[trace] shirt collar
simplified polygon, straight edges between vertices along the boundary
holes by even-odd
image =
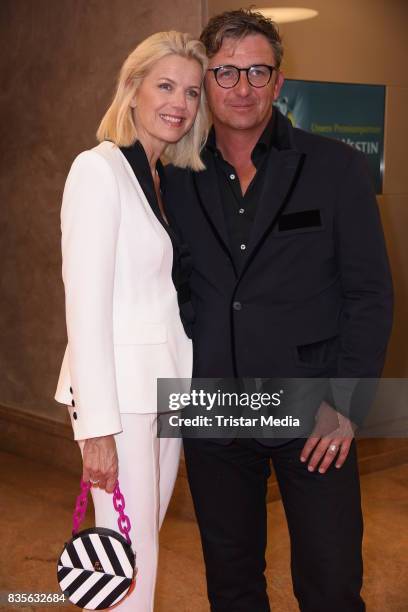
[[[276,110],[275,108],[267,125],[258,140],[252,151],[251,156],[252,161],[256,167],[258,167],[263,158],[265,153],[269,150],[271,146],[276,146],[277,142],[276,141]],[[209,133],[206,144],[206,148],[214,155],[222,159],[222,154],[217,148],[215,131],[214,126],[212,126]]]

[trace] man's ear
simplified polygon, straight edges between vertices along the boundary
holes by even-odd
[[[283,74],[280,70],[277,75],[277,77],[276,81],[274,85],[274,101],[278,99],[280,94],[281,89],[283,85],[285,79]]]

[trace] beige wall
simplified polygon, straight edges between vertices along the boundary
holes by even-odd
[[[0,404],[7,407],[17,407],[61,420],[67,411],[59,409],[52,399],[65,343],[63,288],[60,277],[59,214],[61,195],[66,175],[75,154],[95,144],[94,134],[99,120],[111,97],[117,72],[127,53],[142,39],[155,31],[174,28],[199,33],[205,6],[200,0],[173,0],[169,3],[158,0],[0,0],[0,74],[1,78],[0,123]]]
[[[288,78],[343,82],[382,84],[387,86],[386,102],[384,168],[384,195],[378,198],[393,272],[396,302],[394,330],[389,348],[385,374],[389,376],[408,376],[408,238],[408,167],[406,149],[408,138],[408,35],[408,0],[300,0],[280,0],[276,2],[263,2],[257,6],[300,6],[318,10],[320,15],[310,20],[280,26],[285,46],[284,73]],[[238,0],[208,0],[208,10],[210,16],[223,11],[239,8],[244,4]]]

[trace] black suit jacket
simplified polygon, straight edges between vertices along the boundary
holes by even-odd
[[[265,183],[247,249],[246,261],[239,273],[235,270],[229,246],[213,158],[206,150],[202,155],[207,170],[197,173],[169,166],[166,170],[165,202],[171,221],[191,254],[192,271],[190,280],[191,300],[194,316],[186,310],[185,322],[194,343],[194,377],[337,377],[351,379],[381,376],[392,320],[392,283],[376,199],[363,155],[345,144],[293,128],[288,119],[274,109],[276,114],[277,147],[272,147],[268,156]]]

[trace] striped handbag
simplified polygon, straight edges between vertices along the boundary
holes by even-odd
[[[113,607],[133,590],[137,571],[135,567],[135,555],[131,547],[129,532],[131,527],[129,517],[124,513],[125,501],[117,481],[113,494],[113,503],[115,510],[119,513],[118,524],[119,530],[123,535],[107,528],[95,527],[77,532],[86,512],[89,490],[92,485],[81,480],[81,494],[77,497],[73,520],[72,538],[65,544],[57,564],[57,577],[61,590],[70,602],[82,608],[89,610],[100,610]]]

